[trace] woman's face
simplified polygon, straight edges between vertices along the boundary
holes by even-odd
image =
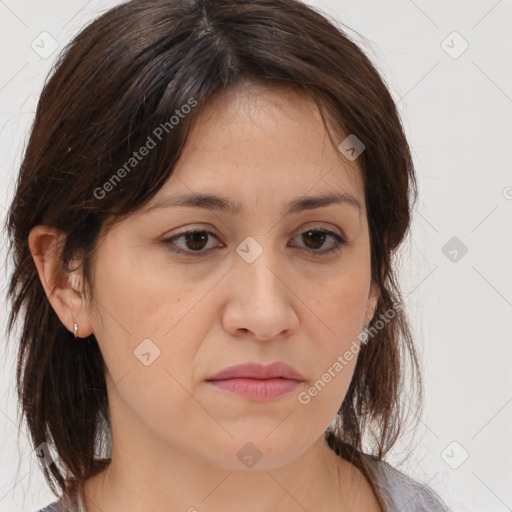
[[[298,93],[254,86],[242,88],[219,99],[203,113],[171,178],[146,207],[113,227],[100,242],[94,264],[93,293],[89,319],[105,360],[114,428],[135,443],[146,442],[148,447],[191,455],[216,466],[241,469],[251,456],[259,458],[258,469],[277,467],[296,458],[322,436],[343,401],[355,367],[360,329],[372,316],[376,298],[370,293],[370,251],[363,183],[357,161],[349,162],[333,149],[314,103]],[[224,369],[246,363],[268,364],[278,361],[294,367],[302,376],[302,381],[225,380],[214,384],[207,381]],[[190,205],[169,205],[173,197],[206,194],[234,202],[234,211],[212,200]],[[299,199],[337,194],[343,199],[318,206],[314,201],[297,203]],[[182,235],[187,229],[201,232],[195,235]],[[339,236],[347,243],[335,247]],[[355,355],[349,360],[343,355],[348,351]]]

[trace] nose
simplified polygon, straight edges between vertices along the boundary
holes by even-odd
[[[291,288],[290,279],[290,273],[285,271],[285,265],[280,265],[275,259],[270,257],[271,250],[266,250],[253,262],[249,263],[240,258],[235,263],[233,270],[229,273],[230,281],[228,286],[229,294],[223,313],[223,325],[225,330],[233,336],[254,338],[262,341],[280,337],[285,338],[296,332],[299,321],[296,309],[298,298]]]

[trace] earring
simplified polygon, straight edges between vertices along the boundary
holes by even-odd
[[[77,323],[74,323],[74,336],[76,339],[77,335],[78,327]]]

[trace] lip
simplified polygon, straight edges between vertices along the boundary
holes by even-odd
[[[206,379],[207,383],[219,389],[242,396],[252,401],[262,402],[276,399],[296,389],[305,379],[296,369],[282,362],[276,362],[266,365],[262,365],[258,363],[251,363],[230,367],[221,371],[214,376]]]
[[[221,380],[237,378],[260,379],[269,379],[280,378],[299,381],[303,381],[306,379],[296,369],[282,362],[274,362],[274,363],[263,365],[259,363],[248,363],[227,368],[221,371],[212,377],[205,380]]]

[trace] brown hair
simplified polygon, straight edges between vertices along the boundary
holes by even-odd
[[[422,395],[419,365],[404,309],[392,308],[402,300],[394,272],[393,256],[409,230],[411,209],[417,194],[411,154],[396,107],[379,72],[340,26],[315,9],[295,0],[134,0],[109,10],[79,33],[61,55],[42,91],[7,222],[13,265],[8,292],[12,304],[8,325],[9,334],[24,307],[16,375],[18,394],[34,448],[46,441],[57,450],[58,460],[42,470],[53,492],[67,495],[74,484],[82,482],[103,469],[110,459],[97,456],[108,454],[110,423],[103,359],[94,334],[76,344],[72,335],[60,321],[45,294],[27,243],[30,230],[39,223],[55,227],[66,235],[60,256],[62,268],[71,273],[70,264],[77,255],[81,260],[85,292],[92,290],[91,265],[102,229],[108,221],[134,212],[150,200],[171,175],[199,113],[214,97],[245,81],[291,87],[315,100],[334,147],[342,141],[330,134],[327,120],[341,132],[357,135],[366,148],[358,158],[364,180],[370,238],[372,280],[381,293],[371,325],[375,334],[361,346],[353,378],[339,412],[339,426],[326,432],[326,441],[336,452],[358,466],[371,481],[363,455],[365,451],[380,461],[396,441],[407,419],[400,402],[407,362],[411,363],[414,404],[419,407]],[[160,144],[110,188],[107,194],[97,192],[160,125],[168,128]],[[193,99],[195,107],[175,125],[168,120]],[[396,313],[378,329],[373,326],[390,309]]]

